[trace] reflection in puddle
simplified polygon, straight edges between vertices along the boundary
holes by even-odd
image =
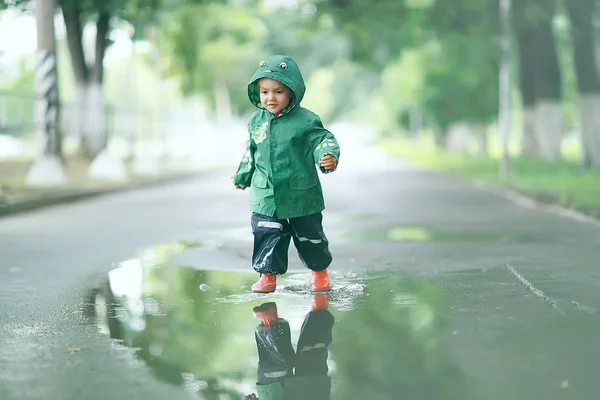
[[[281,281],[282,289],[271,295],[250,294],[249,289],[256,277],[253,272],[204,271],[165,263],[166,258],[152,254],[145,259],[157,261],[131,260],[110,272],[105,283],[94,290],[90,298],[95,322],[103,332],[135,351],[137,356],[146,363],[157,378],[178,386],[200,398],[211,399],[241,399],[249,393],[262,393],[261,399],[412,399],[471,399],[463,372],[450,358],[441,337],[445,322],[442,295],[435,285],[397,275],[333,276],[335,287],[327,297],[315,297],[307,288],[308,274],[288,274]]]
[[[257,379],[256,389],[259,399],[272,398],[288,399],[299,398],[322,400],[329,399],[331,394],[331,379],[328,375],[329,369],[327,362],[329,351],[329,347],[332,341],[332,330],[334,323],[334,317],[328,310],[328,299],[326,294],[319,294],[314,296],[313,305],[303,321],[296,348],[292,347],[292,333],[290,327],[290,323],[279,315],[276,302],[266,302],[253,309],[254,316],[262,321],[255,330],[255,338],[258,356]]]
[[[414,242],[509,242],[516,243],[540,241],[542,238],[524,234],[514,234],[506,235],[490,233],[466,232],[455,232],[438,230],[421,227],[412,227],[392,227],[384,229],[377,229],[355,232],[347,235],[347,238],[357,241],[388,241],[393,242],[397,241]],[[548,240],[547,237],[542,240]]]

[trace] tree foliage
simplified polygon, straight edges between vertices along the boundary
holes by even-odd
[[[101,16],[111,21],[106,30],[114,29],[114,20],[126,21],[134,27],[134,39],[151,39],[158,44],[163,71],[169,76],[179,79],[182,93],[189,95],[201,94],[215,104],[216,86],[226,87],[235,113],[245,113],[251,109],[245,92],[247,81],[261,59],[269,54],[290,54],[300,63],[306,79],[316,85],[326,86],[327,93],[319,99],[309,93],[306,97],[327,107],[328,117],[335,119],[366,110],[379,117],[388,128],[404,119],[408,112],[416,107],[430,124],[443,131],[456,122],[484,125],[495,122],[498,106],[498,74],[500,59],[499,0],[304,0],[273,10],[263,0],[58,0],[63,8],[78,8],[82,24],[92,21],[99,26]],[[562,102],[568,128],[579,124],[577,92],[595,92],[598,84],[593,72],[597,72],[597,38],[598,10],[593,0],[582,0],[576,3],[563,0],[513,0],[512,22],[514,49],[515,90],[520,90],[525,107],[533,107],[542,99]],[[31,0],[0,0],[0,7],[30,7]],[[97,48],[112,44],[106,38]]]
[[[248,78],[265,55],[262,45],[266,32],[266,28],[253,10],[242,7],[232,8],[222,4],[189,4],[178,8],[164,17],[161,21],[158,30],[158,39],[161,52],[166,55],[163,59],[167,73],[180,78],[182,93],[189,95],[202,92],[215,105],[215,84],[221,83],[228,88],[235,112],[244,112],[251,106],[247,100],[246,87]]]

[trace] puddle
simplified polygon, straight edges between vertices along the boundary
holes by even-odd
[[[348,239],[356,241],[378,241],[401,242],[495,242],[516,243],[545,241],[549,238],[542,238],[537,236],[525,234],[504,234],[477,232],[457,232],[438,230],[422,227],[399,226],[380,229],[366,230],[351,233],[345,236]]]
[[[532,287],[553,298],[565,313],[560,315],[504,267],[440,274],[415,280],[396,271],[332,273],[333,288],[327,297],[312,294],[308,286],[309,273],[290,273],[280,278],[277,292],[267,295],[252,294],[249,289],[258,276],[252,272],[203,270],[171,263],[172,256],[191,247],[202,246],[202,242],[184,241],[154,247],[141,252],[140,257],[124,261],[90,291],[86,316],[98,329],[135,354],[157,379],[176,386],[198,398],[211,399],[242,399],[246,394],[261,392],[261,399],[440,399],[447,400],[559,398],[567,380],[570,398],[594,398],[597,366],[600,352],[594,344],[600,327],[593,311],[598,307],[594,291],[569,290],[578,294],[577,299],[561,297],[562,289],[574,282],[553,280],[545,268],[519,268],[519,274],[532,283]],[[279,396],[265,396],[266,389]]]
[[[328,296],[313,295],[308,288],[309,273],[288,274],[281,280],[277,292],[269,295],[252,294],[248,290],[257,277],[253,272],[206,271],[166,263],[167,256],[182,245],[162,246],[162,258],[152,251],[146,252],[146,258],[126,261],[109,273],[107,279],[88,296],[91,320],[100,331],[132,350],[152,371],[157,378],[206,399],[242,399],[244,395],[257,392],[257,381],[263,383],[259,390],[286,390],[284,399],[363,399],[369,397],[384,399],[398,398],[399,393],[411,393],[411,398],[469,399],[469,391],[460,368],[452,361],[441,337],[445,325],[443,295],[435,285],[399,275],[332,274],[334,287]],[[269,320],[268,327],[256,314],[256,307],[262,306],[269,312],[273,304],[277,307],[277,319]]]

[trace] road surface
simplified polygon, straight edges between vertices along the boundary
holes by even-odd
[[[523,206],[465,182],[416,170],[388,157],[350,130],[337,133],[343,150],[339,170],[322,178],[327,204],[324,224],[335,260],[331,268],[334,284],[328,309],[335,318],[328,360],[333,399],[524,399],[592,399],[600,397],[598,332],[600,230],[596,225]],[[219,393],[235,398],[255,388],[257,360],[252,307],[267,301],[276,301],[280,316],[290,322],[293,346],[314,298],[305,287],[308,277],[291,248],[291,269],[273,296],[251,295],[248,288],[256,277],[250,269],[251,235],[249,227],[248,192],[234,191],[230,182],[231,168],[203,173],[186,181],[64,205],[0,219],[0,399],[86,399],[157,399],[218,398]]]

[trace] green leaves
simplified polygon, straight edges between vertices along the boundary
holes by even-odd
[[[394,122],[411,107],[418,104],[426,108],[427,117],[440,127],[458,120],[477,122],[489,121],[495,117],[497,104],[497,77],[499,42],[498,3],[494,0],[461,0],[451,1],[415,0],[343,0],[317,1],[319,13],[332,16],[339,31],[348,36],[351,44],[350,59],[381,74],[383,105],[387,111],[380,117]]]
[[[12,7],[18,8],[24,10],[30,5],[31,1],[32,0],[0,0],[0,10]]]
[[[335,19],[337,28],[343,33],[349,36],[351,44],[351,56],[352,60],[376,69],[382,70],[389,61],[397,56],[404,45],[411,42],[415,31],[412,24],[412,17],[418,15],[421,9],[413,9],[409,10],[403,2],[387,0],[372,1],[366,0],[349,0],[343,1],[331,0],[327,3],[318,3],[320,12],[330,15]]]
[[[163,15],[158,26],[157,38],[164,58],[167,62],[166,69],[169,75],[179,77],[181,90],[186,95],[202,93],[213,103],[215,102],[214,93],[216,83],[225,84],[229,89],[229,94],[234,109],[240,112],[250,109],[251,105],[248,101],[246,91],[247,82],[260,59],[265,56],[262,44],[266,35],[266,30],[255,10],[243,7],[234,7],[218,4],[187,4],[175,9],[171,13]]]

